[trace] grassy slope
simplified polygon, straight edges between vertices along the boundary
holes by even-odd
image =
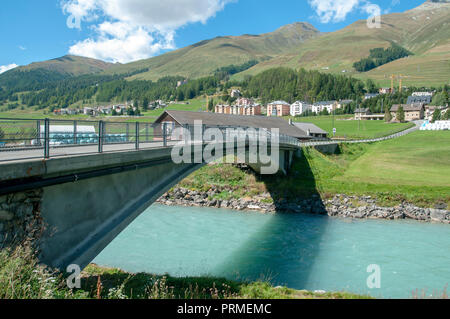
[[[68,55],[62,57],[46,61],[33,63],[29,65],[17,68],[16,70],[24,71],[28,71],[38,69],[43,69],[60,73],[70,74],[75,76],[87,74],[97,73],[105,70],[109,68],[114,65],[112,63],[108,63],[103,61],[90,58]]]
[[[415,124],[409,123],[386,123],[383,121],[359,121],[352,120],[354,118],[347,116],[335,116],[334,126],[337,130],[336,137],[359,138],[363,139],[366,138],[375,138],[390,135],[411,127]],[[333,130],[333,122],[331,116],[315,116],[311,117],[299,117],[293,118],[293,122],[310,122],[327,131],[331,137]]]
[[[273,32],[260,35],[226,36],[203,41],[187,47],[152,58],[110,68],[106,73],[123,73],[144,68],[151,69],[147,72],[136,75],[129,79],[136,79],[154,80],[169,75],[178,75],[192,78],[210,75],[218,68],[233,64],[238,65],[253,59],[261,61],[290,51],[306,40],[317,36],[319,32],[310,25],[305,23],[298,23],[285,26]]]
[[[259,176],[247,173],[233,166],[222,164],[204,167],[181,182],[180,186],[192,189],[207,191],[212,185],[231,188],[232,192],[225,190],[216,197],[223,199],[251,197],[258,197],[269,191],[274,201],[284,198],[294,200],[300,197],[309,196],[318,192],[324,197],[341,193],[352,195],[375,195],[381,205],[395,205],[405,200],[424,207],[431,207],[438,202],[447,202],[450,206],[450,132],[424,132],[420,131],[401,138],[378,143],[346,145],[342,146],[342,154],[329,156],[320,153],[314,149],[306,149],[304,158],[296,160],[288,176]]]
[[[344,73],[365,79],[369,77],[376,79],[383,85],[390,85],[390,74],[401,74],[409,76],[403,80],[403,85],[441,85],[449,82],[450,66],[450,52],[448,48],[450,41],[450,29],[449,24],[450,4],[442,4],[439,9],[427,9],[423,6],[403,13],[396,13],[382,16],[382,27],[378,29],[368,29],[365,21],[359,21],[341,30],[326,34],[310,41],[299,47],[297,51],[259,64],[248,70],[235,76],[236,80],[242,78],[247,74],[257,74],[264,70],[278,66],[285,66],[295,68],[301,67],[328,72],[342,74],[343,69],[348,72]],[[366,73],[358,73],[352,68],[353,63],[369,55],[370,49],[377,47],[387,47],[391,45],[389,41],[393,41],[405,47],[416,55],[406,59],[398,60]],[[357,43],[357,50],[354,49]]]
[[[262,282],[249,283],[232,281],[221,278],[204,277],[190,278],[176,278],[168,276],[158,276],[145,273],[132,274],[116,269],[99,267],[95,265],[90,265],[82,272],[81,289],[68,290],[64,277],[47,269],[40,265],[29,250],[20,247],[13,252],[0,248],[0,299],[91,299],[95,298],[108,299],[233,299],[241,298],[272,299],[358,299],[370,297],[343,292],[332,292],[321,294],[284,288],[275,288],[268,283]]]

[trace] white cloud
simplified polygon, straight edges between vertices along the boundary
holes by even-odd
[[[15,68],[19,66],[16,64],[8,64],[10,65],[6,65],[0,66],[0,74],[1,74],[7,71]]]
[[[113,62],[120,62],[124,63],[152,56],[165,49],[171,49],[175,47],[174,40],[175,31],[186,24],[199,22],[204,23],[218,12],[223,9],[226,4],[236,0],[93,0],[62,0],[63,12],[69,15],[68,23],[69,27],[81,28],[82,22],[95,22],[93,28],[95,35],[72,46],[68,51],[72,54],[81,55],[105,60]]]
[[[337,22],[341,22],[345,20],[348,14],[357,9],[361,9],[371,15],[373,15],[375,12],[379,12],[379,6],[370,2],[366,0],[307,0],[311,6],[316,12],[319,18],[322,23]]]

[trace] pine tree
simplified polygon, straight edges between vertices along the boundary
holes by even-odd
[[[385,107],[385,122],[389,123],[390,122],[392,121],[392,116],[390,111],[388,107]]]
[[[441,112],[438,108],[436,109],[435,110],[432,117],[432,123],[433,123],[440,120],[441,118]]]
[[[403,106],[399,106],[396,116],[397,116],[397,120],[400,122],[404,122],[405,120],[405,114]]]

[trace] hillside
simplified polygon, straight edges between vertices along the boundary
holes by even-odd
[[[350,74],[363,79],[370,77],[385,85],[390,83],[390,74],[401,74],[405,75],[404,85],[441,85],[449,82],[450,66],[450,2],[434,2],[428,1],[416,8],[402,13],[395,13],[382,16],[382,26],[378,29],[369,29],[365,20],[358,21],[341,30],[320,36],[305,43],[293,53],[283,55],[268,61],[263,62],[236,76],[236,78],[242,78],[247,74],[252,75],[276,66],[281,66],[319,70],[325,72]],[[387,48],[393,42],[413,52],[413,56],[392,62],[365,73],[358,73],[353,68],[353,63],[368,56],[370,49],[380,47]]]
[[[71,55],[67,55],[62,57],[46,61],[32,63],[26,66],[16,68],[11,71],[21,71],[44,70],[75,76],[89,74],[98,73],[103,71],[109,68],[114,65],[114,64],[95,59]]]
[[[7,88],[16,92],[34,90],[39,90],[46,87],[51,83],[57,83],[60,81],[78,76],[96,74],[100,73],[113,66],[113,64],[94,59],[83,57],[66,55],[66,56],[46,61],[32,63],[26,66],[21,66],[8,71],[0,75],[0,88]]]
[[[167,75],[177,75],[185,77],[193,78],[210,75],[218,68],[231,65],[239,65],[251,60],[263,61],[290,52],[301,44],[308,40],[318,36],[321,33],[311,25],[306,23],[296,23],[284,26],[273,32],[260,35],[250,35],[218,37],[210,40],[205,40],[187,47],[145,60],[138,61],[124,65],[114,66],[105,72],[109,74],[115,73],[119,74],[141,69],[149,68],[148,72],[138,74],[132,77],[132,79],[154,80]]]

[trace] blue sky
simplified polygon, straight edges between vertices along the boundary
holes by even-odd
[[[2,0],[0,15],[1,44],[0,57],[0,72],[15,65],[24,65],[32,62],[45,60],[62,56],[68,53],[93,57],[113,62],[128,62],[160,54],[167,51],[221,35],[257,34],[270,32],[284,25],[299,21],[311,23],[322,32],[329,32],[342,28],[359,19],[366,19],[376,4],[382,13],[405,11],[421,4],[425,0],[233,0],[41,0]]]

